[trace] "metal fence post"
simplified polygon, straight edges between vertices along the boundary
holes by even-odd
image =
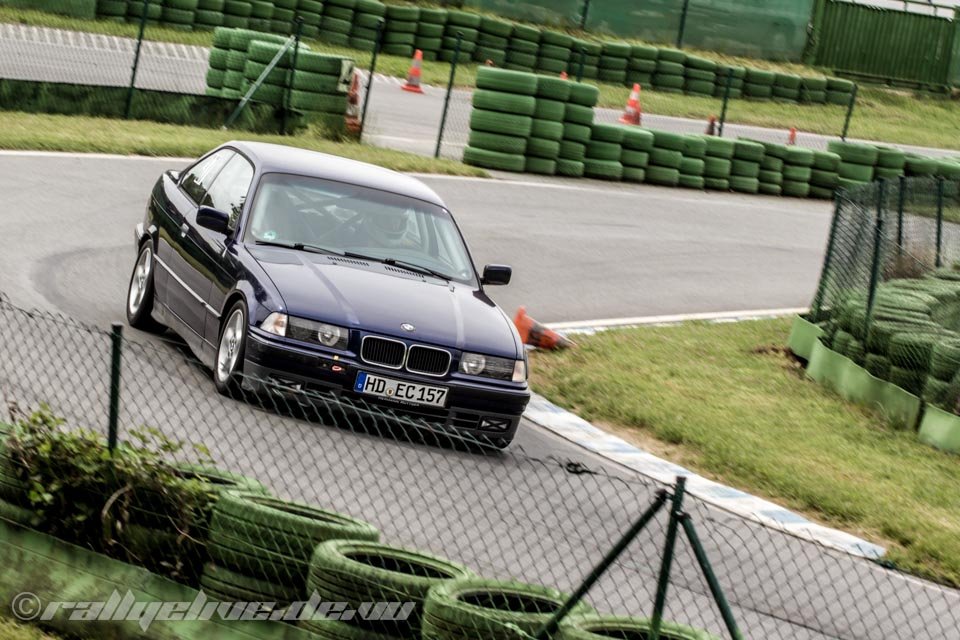
[[[108,427],[108,449],[112,456],[116,448],[118,440],[118,428],[121,380],[123,325],[113,322],[111,333],[111,364],[109,410]]]
[[[865,335],[869,338],[872,321],[872,315],[876,291],[879,282],[883,227],[883,211],[886,181],[881,179],[877,184],[878,193],[875,225],[874,242],[874,248],[871,272],[870,285],[868,294],[866,324],[865,327]]]
[[[842,133],[841,140],[845,141],[848,135],[849,129],[857,98],[858,92],[858,85],[854,84],[849,103]]]
[[[719,137],[723,137],[724,126],[727,114],[729,100],[732,87],[733,77],[733,70],[731,69],[727,76],[724,90],[722,106],[717,136]]]
[[[451,64],[451,70],[446,93],[442,115],[437,140],[434,157],[439,159],[441,150],[443,137],[449,106],[450,99],[455,79],[456,70],[460,53],[463,35],[463,31],[458,31],[456,35],[457,38],[455,46],[454,55]]]
[[[361,113],[360,126],[358,139],[361,143],[366,120],[366,116],[369,105],[379,52],[382,46],[382,40],[384,32],[385,21],[381,19],[377,23],[377,28],[376,38],[372,55],[371,61],[362,110]]]
[[[535,640],[548,640],[554,633],[563,619],[589,591],[598,580],[629,545],[655,516],[666,503],[668,496],[666,491],[660,489],[654,502],[638,519],[601,561],[590,573],[583,582],[546,624],[536,633]]]
[[[676,44],[677,49],[682,49],[685,33],[690,0],[683,0],[683,2],[680,19]]]
[[[813,322],[819,322],[822,302],[825,294],[825,285],[828,273],[832,265],[832,257],[834,249],[838,223],[840,217],[841,199],[840,195],[835,195],[834,199],[835,203],[834,215],[832,220],[819,284],[811,308],[811,315],[810,320]]]
[[[943,216],[944,200],[944,193],[945,177],[939,176],[937,186],[937,206],[936,229],[936,252],[935,265],[937,268],[941,267],[942,249]]]
[[[903,236],[903,221],[905,202],[905,192],[907,181],[906,177],[902,175],[899,178],[899,187],[897,211],[897,252],[899,256],[902,252]]]
[[[582,82],[584,70],[586,54],[586,50],[583,46],[579,50],[579,56],[578,67],[576,76],[577,82]]]
[[[288,116],[291,109],[291,100],[296,69],[298,53],[302,34],[303,20],[297,15],[294,20],[295,26],[294,43],[284,100],[284,108],[282,111],[282,135],[288,135]]]
[[[581,30],[586,30],[586,25],[587,23],[590,5],[591,0],[584,0],[581,12],[580,27]]]
[[[677,479],[672,498],[669,522],[661,567],[659,575],[650,632],[647,640],[660,640],[660,630],[669,582],[671,568],[674,556],[678,525],[681,516],[685,489],[686,478],[680,475]]]
[[[131,72],[131,76],[127,93],[124,111],[124,119],[129,119],[131,115],[133,97],[135,89],[135,84],[141,51],[148,15],[149,0],[143,0],[137,41],[135,49],[135,54]]]
[[[704,548],[697,534],[692,520],[688,514],[684,513],[681,517],[681,523],[694,552],[695,556],[707,582],[713,597],[716,602],[728,631],[733,640],[743,640],[743,636],[739,629],[731,609],[707,556]]]

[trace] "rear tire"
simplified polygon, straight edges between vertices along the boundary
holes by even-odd
[[[221,328],[217,352],[214,363],[213,377],[217,391],[223,395],[235,397],[240,393],[246,340],[247,336],[247,313],[246,306],[243,301],[239,301],[231,307]]]
[[[141,330],[154,333],[162,330],[162,326],[152,318],[155,292],[154,287],[154,270],[155,266],[152,245],[148,240],[141,248],[128,285],[128,297],[126,307],[127,322],[131,327]]]

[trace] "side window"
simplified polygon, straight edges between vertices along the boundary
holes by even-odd
[[[223,168],[203,198],[201,205],[213,207],[230,215],[230,229],[234,230],[243,207],[253,176],[253,167],[246,159],[239,155],[235,155]]]
[[[185,174],[180,183],[183,190],[195,203],[199,203],[221,170],[235,154],[232,150],[224,149],[213,154],[197,163]]]

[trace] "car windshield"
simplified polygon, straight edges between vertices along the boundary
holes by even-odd
[[[460,282],[475,283],[475,273],[461,236],[450,214],[443,208],[420,200],[360,186],[310,177],[273,173],[262,177],[245,234],[245,241],[298,246],[340,254],[358,254],[379,260],[396,261],[400,268],[417,267]]]

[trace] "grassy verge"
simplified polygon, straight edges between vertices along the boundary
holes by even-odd
[[[37,627],[30,625],[19,624],[7,618],[0,617],[0,640],[57,640],[57,638],[44,632]]]
[[[335,142],[321,138],[310,131],[296,136],[262,135],[247,132],[177,126],[143,121],[131,121],[84,117],[0,112],[0,149],[114,153],[128,155],[192,157],[197,156],[226,141],[237,139],[292,145],[372,163],[400,171],[486,177],[486,171],[451,160],[435,159],[373,146],[346,142]]]
[[[948,98],[873,87],[862,87],[849,133],[851,137],[922,146],[960,149],[960,104]],[[731,101],[727,121],[731,123],[788,129],[793,126],[804,132],[840,136],[847,109],[841,106],[783,104],[770,101]],[[0,21],[83,31],[136,38],[139,25],[97,20],[81,20],[38,11],[0,7]],[[721,107],[720,99],[677,95],[645,90],[642,97],[644,113],[700,119],[705,122],[711,115],[719,116]],[[713,52],[690,51],[728,63],[806,75],[820,74],[820,70],[796,64],[772,62],[717,54]],[[202,46],[212,46],[212,31],[185,32],[151,25],[147,31],[146,39]],[[335,46],[320,41],[306,40],[316,50],[354,58],[360,67],[369,68],[371,52]],[[627,100],[629,88],[601,83],[600,107],[622,108]],[[450,71],[449,63],[424,61],[422,71],[423,81],[428,84],[446,86]],[[411,61],[404,57],[380,55],[377,70],[387,75],[405,77]],[[477,62],[457,66],[457,86],[470,87],[475,85]]]
[[[763,496],[828,524],[887,545],[890,560],[906,571],[955,586],[960,584],[960,459],[919,444],[914,434],[886,429],[880,416],[850,404],[803,377],[802,370],[775,345],[784,344],[790,321],[774,320],[725,324],[687,324],[682,326],[611,331],[578,340],[580,348],[566,352],[533,354],[533,387],[551,399],[641,447],[729,485]]]

